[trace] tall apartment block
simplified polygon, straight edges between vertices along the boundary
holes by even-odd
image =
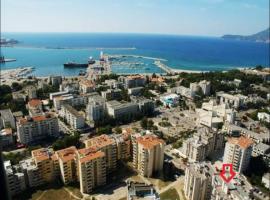
[[[147,135],[139,137],[135,138],[135,142],[133,148],[133,164],[134,168],[138,170],[139,174],[146,177],[150,177],[154,174],[153,173],[161,171],[163,169],[164,155],[165,142],[161,139],[160,139],[153,135]]]
[[[204,163],[200,164],[198,163],[194,163],[196,164],[191,164],[187,167],[185,171],[184,192],[187,199],[192,200],[199,200],[210,199],[211,196],[212,186],[211,187],[212,178],[211,174],[209,172],[210,168],[206,165]]]
[[[77,152],[77,157],[78,177],[80,184],[80,191],[83,193],[90,193],[96,187],[106,184],[106,162],[105,153],[101,151],[96,151],[96,149],[90,148],[85,148],[83,149],[79,149]]]
[[[86,148],[95,148],[98,152],[99,150],[105,153],[106,163],[107,173],[109,173],[115,170],[116,169],[117,161],[117,148],[115,140],[106,135],[103,134],[103,135],[98,136],[85,141],[84,141]]]
[[[227,163],[231,164],[232,162],[234,170],[240,173],[244,172],[248,167],[252,152],[252,147],[253,143],[252,139],[242,136],[238,138],[234,137],[228,138],[228,140],[226,144],[224,154],[223,163]]]
[[[59,165],[55,156],[53,153],[53,151],[49,151],[51,150],[45,148],[41,148],[41,149],[34,150],[31,152],[33,160],[34,160],[35,164],[38,168],[41,175],[41,176],[45,182],[52,182],[55,178],[55,177],[59,175]]]
[[[76,155],[76,151],[77,151],[76,147],[72,146],[71,147],[57,151],[56,150],[56,155],[59,161],[59,166],[60,170],[61,178],[64,184],[67,184],[73,182],[77,180],[77,176],[76,159],[75,161]]]

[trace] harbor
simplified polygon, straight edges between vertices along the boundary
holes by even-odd
[[[19,67],[21,68],[11,69],[0,70],[0,76],[1,84],[3,83],[7,84],[9,82],[23,78],[30,74],[34,71],[34,68],[32,67]]]

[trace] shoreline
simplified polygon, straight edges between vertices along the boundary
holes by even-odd
[[[1,69],[0,74],[1,80],[19,78],[27,78],[28,75],[32,77],[31,73],[36,69],[34,67],[28,66],[22,67],[24,66],[20,67],[7,69]],[[215,72],[214,70],[212,71],[192,70],[179,69],[171,68],[171,71],[178,74],[179,73],[202,73]],[[153,72],[145,73],[122,73],[112,72],[112,73],[120,75],[140,74],[146,75],[150,75],[154,73],[157,74],[162,75],[166,75],[166,73],[157,73]],[[47,78],[54,75],[47,74],[49,75],[33,75],[34,77],[42,79],[45,78]],[[242,70],[249,70],[255,68],[253,67],[236,67],[233,69]],[[63,75],[59,74],[58,76],[66,77],[68,78],[77,77],[81,77],[78,75]],[[224,70],[221,72],[225,72],[229,70]]]

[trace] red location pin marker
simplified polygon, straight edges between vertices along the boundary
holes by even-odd
[[[233,170],[233,165],[231,164],[223,164],[222,169],[222,171],[220,173],[221,178],[226,182],[228,183],[234,178],[236,174]]]

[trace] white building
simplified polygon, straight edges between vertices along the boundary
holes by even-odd
[[[85,125],[85,120],[82,114],[81,114],[71,106],[67,104],[65,104],[61,106],[61,109],[59,113],[61,117],[63,117],[69,125],[71,125],[72,128],[77,129],[83,128]]]
[[[21,169],[24,174],[26,179],[26,183],[27,187],[36,187],[41,185],[44,184],[44,180],[42,176],[41,172],[37,165],[36,166],[34,159],[32,158],[28,158],[30,159],[27,159],[20,161],[19,165]]]
[[[146,77],[142,75],[130,75],[128,76],[122,76],[118,78],[120,79],[117,79],[125,84],[123,85],[127,88],[137,87],[144,86],[146,82]]]
[[[14,129],[16,129],[16,126],[15,119],[10,109],[3,109],[5,110],[0,110],[0,129],[5,128],[10,128],[10,127]]]
[[[262,178],[262,182],[266,188],[270,189],[270,173],[265,173]]]
[[[177,86],[179,87],[168,88],[167,91],[169,93],[175,93],[180,95],[189,99],[192,99],[194,96],[194,94],[192,95],[190,88],[187,88],[183,86]]]
[[[212,101],[210,101],[202,104],[202,108],[200,109],[196,109],[197,116],[198,116],[197,120],[197,124],[200,125],[200,124],[211,128],[216,128],[222,123],[227,122],[231,124],[235,122],[236,113],[232,108],[231,110],[227,104],[223,104],[217,105],[216,102]]]
[[[270,154],[270,145],[259,142],[259,143],[253,146],[253,148],[252,155],[255,156],[261,156],[265,157],[269,152]]]
[[[233,169],[238,172],[240,173],[244,172],[248,168],[252,152],[252,148],[253,142],[250,138],[247,138],[242,136],[238,138],[230,137],[232,138],[228,138],[228,140],[226,144],[224,153],[223,162],[225,164],[232,163],[233,165]]]
[[[102,90],[101,95],[104,99],[111,100],[119,100],[121,97],[121,90],[119,89],[109,89],[105,91],[103,91]]]
[[[25,177],[23,173],[17,173],[14,171],[10,161],[5,161],[4,163],[4,167],[6,175],[7,184],[10,195],[13,196],[17,194],[18,194],[26,189],[25,181]]]
[[[248,98],[247,96],[241,95],[240,94],[232,95],[227,93],[221,92],[219,92],[216,94],[218,99],[219,99],[220,104],[224,103],[230,105],[232,107],[237,109],[238,108],[244,105]]]
[[[105,80],[105,84],[111,88],[111,89],[115,89],[120,87],[122,85],[119,81],[112,79],[108,79],[110,80]]]
[[[93,92],[95,89],[95,84],[90,80],[85,79],[83,80],[79,83],[79,85],[80,91],[85,94],[88,93]]]
[[[104,117],[105,112],[103,103],[99,102],[91,101],[93,102],[89,102],[86,108],[86,116],[87,120],[93,121],[97,121],[101,119],[102,119],[103,115]]]
[[[268,123],[270,123],[270,114],[263,112],[258,112],[257,116],[260,121],[264,121]]]
[[[160,96],[160,101],[162,102],[164,106],[172,107],[176,107],[174,106],[178,105],[179,101],[179,95],[171,93],[172,94],[167,94],[161,97]]]
[[[107,113],[114,118],[120,119],[133,117],[135,115],[138,113],[138,105],[134,103],[126,102],[121,103],[121,102],[113,100],[114,101],[109,101],[106,103]]]
[[[56,92],[48,94],[50,95],[50,100],[53,100],[54,97],[55,99],[55,97],[64,95],[69,94],[69,91],[59,91],[61,92]]]
[[[250,199],[251,190],[253,189],[251,184],[242,175],[238,174],[230,181],[226,182],[221,178],[220,173],[222,167],[217,164],[213,165],[209,162],[201,162],[199,163],[193,163],[188,165],[185,172],[184,191],[185,197],[189,200],[227,200],[231,199],[240,200],[245,200]]]
[[[145,199],[146,200],[160,200],[160,198],[158,194],[153,186],[154,185],[148,185],[144,183],[134,182],[129,182],[127,183],[128,195],[127,200]]]
[[[198,83],[201,89],[203,94],[207,96],[210,95],[211,83],[212,82],[204,80],[202,81],[201,81]]]
[[[144,87],[137,87],[133,88],[128,88],[128,94],[131,95],[137,96],[137,95],[141,94],[141,92],[143,88]]]
[[[224,136],[221,132],[217,132],[207,128],[200,128],[193,136],[192,138],[189,138],[183,142],[183,146],[181,147],[179,152],[182,157],[188,158],[190,162],[204,161],[207,156],[211,156],[214,153],[224,148]]]
[[[19,119],[19,120],[17,124],[17,128],[18,140],[23,144],[28,144],[35,141],[40,140],[47,137],[48,136],[57,136],[59,132],[58,119],[53,115],[48,113],[44,115],[30,117],[30,116],[23,118]]]
[[[196,164],[191,164],[186,168],[185,172],[184,191],[185,197],[189,200],[202,200],[211,199],[212,187],[212,173],[209,171],[211,170],[206,164],[194,163]]]
[[[62,76],[50,76],[48,80],[49,81],[49,85],[50,84],[53,86],[59,86],[62,82]]]

